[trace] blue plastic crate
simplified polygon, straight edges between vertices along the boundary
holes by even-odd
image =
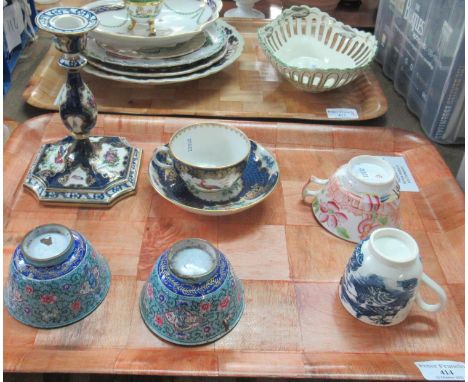
[[[464,102],[465,64],[464,39],[465,21],[463,0],[380,0],[377,17],[375,34],[379,41],[379,53],[377,57],[383,68],[384,73],[394,81],[395,88],[406,100],[407,106],[419,119],[423,130],[433,141],[449,144],[464,142]]]

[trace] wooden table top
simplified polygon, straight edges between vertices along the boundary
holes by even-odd
[[[28,121],[13,132],[4,149],[4,282],[13,250],[27,231],[38,225],[53,222],[64,224],[83,233],[108,260],[113,275],[110,292],[104,302],[94,313],[77,323],[61,329],[41,330],[28,327],[16,321],[4,310],[4,371],[18,372],[113,373],[206,376],[320,377],[371,379],[423,379],[413,362],[427,360],[464,360],[464,195],[435,148],[424,138],[396,129],[237,121],[230,122],[269,149],[277,158],[281,172],[281,183],[266,201],[243,213],[227,217],[198,216],[181,210],[162,199],[152,188],[148,179],[148,164],[154,149],[167,141],[177,128],[201,121],[197,119],[100,115],[94,134],[122,135],[144,151],[137,193],[107,210],[87,208],[41,206],[21,185],[32,158],[42,143],[58,140],[66,134],[58,114],[48,114]],[[407,320],[394,327],[371,327],[353,318],[341,306],[337,295],[338,283],[354,245],[334,237],[318,225],[308,205],[301,203],[301,188],[310,175],[327,177],[353,156],[363,153],[404,156],[420,189],[418,193],[401,192],[402,228],[415,237],[421,249],[425,271],[446,290],[449,300],[445,310],[436,314],[427,313],[415,307]],[[162,342],[147,329],[140,317],[136,298],[154,263],[163,250],[178,240],[187,237],[200,237],[210,241],[226,254],[245,287],[246,310],[237,327],[219,341],[205,346],[186,348]]]
[[[387,102],[380,85],[373,72],[369,69],[350,84],[332,91],[314,94],[300,91],[287,82],[271,65],[259,46],[256,30],[266,22],[261,20],[236,20],[232,19],[228,22],[236,27],[243,36],[245,41],[244,51],[238,60],[229,67],[218,73],[202,79],[183,83],[159,86],[151,86],[128,84],[100,78],[84,73],[83,77],[95,96],[100,111],[104,112],[146,115],[173,115],[212,117],[289,119],[308,120],[329,120],[326,108],[354,108],[359,116],[355,120],[368,120],[384,115],[388,109]],[[57,64],[59,52],[52,46],[31,78],[23,96],[27,103],[36,107],[51,110],[58,110],[57,97],[66,79],[65,70]]]

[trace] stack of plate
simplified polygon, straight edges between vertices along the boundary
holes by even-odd
[[[82,7],[97,13],[100,23],[99,27],[89,34],[85,54],[89,64],[83,70],[96,76],[122,82],[153,85],[176,83],[199,79],[218,72],[230,65],[240,56],[244,44],[243,39],[235,28],[218,19],[222,4],[221,0],[166,0],[162,10],[156,21],[156,36],[150,36],[145,25],[139,25],[132,31],[128,31],[129,20],[124,4],[109,0],[101,0]]]

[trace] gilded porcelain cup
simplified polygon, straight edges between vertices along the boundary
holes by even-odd
[[[82,235],[56,223],[37,227],[28,233],[14,252],[9,268],[9,278],[4,293],[4,299],[8,312],[17,320],[27,325],[40,328],[54,328],[64,326],[80,320],[95,310],[104,299],[109,289],[111,276],[107,262],[90,244]]]
[[[164,2],[164,0],[125,0],[125,3],[127,10],[131,22],[128,28],[130,31],[134,29],[137,24],[148,24],[149,32],[150,36],[156,35],[155,25],[155,21],[160,12]]]
[[[353,158],[346,164],[342,166],[334,173],[330,179],[322,179],[312,176],[309,182],[303,188],[302,196],[304,201],[312,203],[312,211],[319,223],[332,234],[349,241],[357,243],[368,236],[373,230],[383,227],[399,227],[400,222],[399,203],[399,187],[393,167],[384,160],[378,157],[366,155],[362,155]],[[318,189],[310,190],[312,184],[322,187]]]
[[[422,309],[428,312],[438,312],[446,305],[447,297],[443,289],[434,281],[424,273],[417,243],[410,235],[403,231],[393,228],[379,228],[357,246],[347,265],[339,287],[339,295],[344,308],[354,317],[365,323],[378,326],[387,326],[399,324],[409,315],[414,301]],[[419,287],[423,282],[436,293],[439,302],[435,304],[429,304],[424,301],[419,293]]]
[[[179,241],[159,257],[150,275],[141,292],[140,301],[140,309],[143,320],[151,331],[163,339],[176,344],[185,345],[200,345],[214,341],[225,335],[235,327],[242,315],[244,308],[244,291],[241,283],[234,273],[226,257],[209,243],[203,240],[194,238]]]
[[[156,150],[153,159],[161,168],[170,169],[174,168],[192,194],[216,192],[228,192],[240,179],[247,164],[251,148],[250,140],[243,132],[236,128],[221,124],[203,123],[185,127],[177,131],[171,138],[169,144]],[[158,158],[158,153],[165,154],[166,163],[161,162]]]

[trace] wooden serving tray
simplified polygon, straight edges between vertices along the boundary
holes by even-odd
[[[107,112],[144,115],[174,115],[239,118],[259,118],[321,120],[328,120],[326,108],[355,108],[358,114],[358,120],[366,120],[376,118],[386,113],[388,106],[378,80],[370,69],[353,82],[344,87],[329,92],[314,94],[298,90],[281,77],[265,56],[258,43],[256,31],[266,21],[252,20],[237,20],[229,19],[229,23],[236,27],[242,34],[245,40],[244,52],[235,63],[221,72],[206,78],[184,83],[160,86],[149,86],[121,83],[84,74],[85,80],[95,95],[99,110]],[[23,96],[28,103],[36,107],[51,110],[58,110],[58,106],[55,102],[65,80],[65,71],[57,65],[59,53],[52,47],[32,76]]]
[[[166,142],[177,129],[203,120],[168,118],[101,115],[94,133],[125,136],[132,144],[145,149],[137,193],[107,210],[42,206],[23,188],[22,183],[31,160],[41,143],[62,139],[65,131],[57,114],[49,114],[28,121],[14,131],[4,150],[4,281],[13,250],[27,231],[38,225],[52,222],[64,224],[83,233],[108,260],[113,275],[110,292],[104,302],[94,313],[77,323],[60,329],[40,330],[16,322],[4,308],[4,370],[18,372],[112,373],[219,376],[318,377],[371,379],[423,379],[413,362],[427,360],[464,360],[464,195],[439,154],[427,139],[396,129],[230,121],[273,152],[281,169],[281,183],[266,201],[241,214],[216,218],[190,214],[168,203],[153,191],[148,178],[148,165],[154,149]],[[436,314],[427,313],[415,307],[407,320],[394,327],[375,327],[364,324],[350,316],[341,305],[337,296],[338,282],[355,245],[332,236],[317,224],[309,206],[301,203],[301,188],[311,174],[326,178],[352,157],[362,153],[404,156],[420,188],[420,193],[401,193],[402,227],[417,239],[421,249],[425,271],[445,288],[449,298],[446,310]],[[147,329],[140,316],[137,300],[142,286],[158,256],[176,241],[187,237],[200,237],[210,241],[226,254],[245,287],[247,308],[237,327],[217,342],[204,346],[190,348],[172,345],[160,340]]]

